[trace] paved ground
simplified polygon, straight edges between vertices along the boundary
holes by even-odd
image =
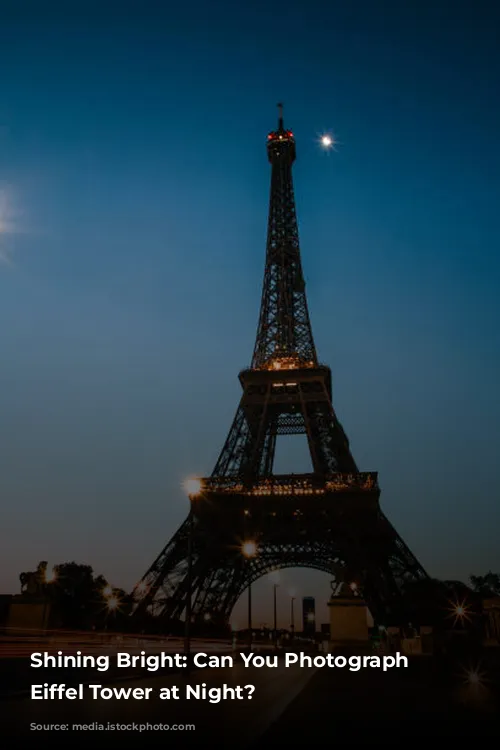
[[[455,663],[443,664],[434,659],[414,658],[408,668],[384,672],[368,669],[352,672],[344,669],[284,667],[282,660],[278,669],[250,669],[237,662],[234,668],[195,670],[190,676],[183,672],[113,683],[110,687],[153,688],[153,694],[148,701],[122,700],[92,700],[88,693],[83,701],[32,701],[28,699],[11,699],[0,704],[2,712],[1,737],[15,739],[22,748],[38,747],[42,741],[73,746],[140,747],[151,741],[167,743],[174,748],[210,746],[216,742],[218,748],[283,747],[304,747],[325,745],[342,739],[354,746],[358,744],[410,746],[437,738],[476,742],[497,737],[500,716],[499,663],[487,655],[485,666]],[[214,687],[255,685],[252,697],[211,703],[206,700],[160,700],[157,696],[160,689],[177,685],[183,697],[187,683]],[[109,730],[97,733],[92,731],[50,732],[29,730],[32,722],[46,726],[52,724],[139,724],[195,725],[194,729],[146,732]],[[103,684],[108,680],[101,675],[98,682]]]
[[[144,733],[107,730],[105,734],[106,747],[111,740],[121,747],[143,744],[159,736],[172,747],[211,746],[216,739],[218,748],[237,747],[242,750],[253,745],[303,689],[314,674],[315,669],[285,668],[282,662],[277,669],[246,669],[241,663],[232,668],[197,670],[189,676],[180,674],[149,678],[119,684],[114,682],[113,687],[130,687],[153,688],[154,692],[148,701],[125,700],[95,701],[88,695],[84,700],[66,701],[33,701],[26,699],[3,701],[5,717],[2,722],[2,735],[12,737],[21,742],[23,748],[34,746],[44,740],[63,740],[63,732],[32,731],[29,726],[32,722],[44,725],[67,723],[118,723],[122,724],[141,723],[178,725],[195,724],[195,730],[151,732]],[[248,700],[249,689],[243,690],[244,698],[211,703],[206,700],[160,700],[157,696],[159,689],[177,685],[182,696],[187,683],[205,685],[210,688],[226,685],[230,687],[250,685],[256,686],[252,698]],[[73,744],[84,737],[87,743],[102,742],[102,734],[72,731],[64,734],[65,743]]]
[[[138,655],[143,650],[149,655],[164,652],[168,654],[183,653],[184,639],[176,638],[148,640],[140,638],[133,639],[129,638],[120,640],[105,638],[101,641],[97,638],[86,639],[80,636],[76,639],[66,640],[61,638],[50,640],[15,638],[0,638],[0,699],[28,690],[31,683],[57,682],[70,684],[81,681],[103,681],[103,673],[92,669],[77,670],[66,668],[49,669],[39,668],[35,669],[30,666],[30,655],[35,652],[44,652],[56,656],[59,650],[66,654],[75,654],[78,649],[84,655],[96,656],[104,654],[111,656],[111,665],[105,676],[106,680],[127,678],[134,674],[138,677],[144,675],[144,670],[139,668],[133,670],[115,667],[113,655],[120,651]],[[194,639],[191,646],[192,652],[221,653],[232,653],[232,646],[230,642]],[[173,670],[163,670],[163,674]]]
[[[51,638],[40,638],[10,637],[4,636],[0,637],[0,659],[13,658],[28,658],[31,653],[42,651],[55,655],[60,649],[63,653],[74,654],[77,649],[83,654],[95,655],[120,650],[138,654],[142,649],[149,653],[156,653],[163,651],[170,653],[183,652],[184,639],[179,637],[157,638],[153,639],[139,636],[132,637],[120,636],[109,637],[105,635],[97,636],[83,634],[72,638],[57,637]],[[224,641],[220,639],[192,639],[192,650],[213,650],[217,648],[229,648],[232,643],[228,640]]]
[[[315,745],[323,739],[325,744],[344,739],[349,746],[357,744],[412,747],[414,743],[424,748],[436,738],[465,742],[498,739],[500,722],[500,683],[496,665],[470,670],[467,661],[465,668],[461,663],[441,665],[432,659],[422,659],[417,657],[406,670],[394,670],[384,673],[369,669],[357,672],[323,669],[318,670],[299,696],[287,708],[261,740],[266,747],[309,747],[313,736]]]

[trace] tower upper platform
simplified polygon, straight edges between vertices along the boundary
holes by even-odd
[[[277,130],[270,132],[267,137],[267,142],[268,158],[271,163],[278,161],[284,161],[289,163],[293,163],[296,157],[295,140],[292,131],[284,129],[283,118],[283,105],[278,103],[279,117]]]

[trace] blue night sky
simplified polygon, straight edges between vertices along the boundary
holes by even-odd
[[[187,3],[120,2],[30,3],[2,1],[0,11],[0,337],[0,481],[2,500],[0,591],[17,591],[19,571],[33,568],[39,560],[87,562],[115,584],[130,589],[186,516],[187,503],[180,486],[186,476],[211,472],[241,396],[236,373],[251,361],[264,263],[269,181],[264,137],[276,124],[276,101],[285,102],[285,123],[295,131],[298,151],[295,180],[301,242],[311,316],[319,357],[333,368],[335,406],[361,470],[379,470],[383,509],[427,570],[437,577],[462,578],[500,568],[499,440],[500,300],[499,12],[491,2],[387,2]],[[328,579],[309,572],[298,577],[299,593],[328,597]],[[316,139],[327,130],[341,142],[336,152],[322,152]],[[284,450],[291,470],[300,470],[297,452]]]

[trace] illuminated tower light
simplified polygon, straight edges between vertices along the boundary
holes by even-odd
[[[244,556],[248,558],[255,557],[257,554],[257,545],[255,541],[248,541],[243,543],[242,548],[242,552]]]
[[[52,568],[51,570],[45,573],[45,582],[48,583],[52,583],[56,581],[57,577],[57,572],[55,568]]]
[[[113,611],[118,609],[119,605],[119,599],[115,596],[111,596],[113,597],[110,597],[107,603],[107,607],[109,611]]]
[[[189,495],[194,495],[199,494],[202,488],[202,483],[200,479],[196,478],[188,478],[183,484],[184,491]]]

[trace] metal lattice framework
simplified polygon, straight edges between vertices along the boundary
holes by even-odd
[[[268,156],[272,166],[265,274],[259,322],[252,363],[252,369],[265,368],[274,357],[284,358],[288,357],[312,364],[318,364],[308,310],[300,253],[299,238],[293,186],[292,165],[295,159],[295,143],[292,132],[284,129],[281,107],[278,130],[268,134]]]
[[[236,415],[211,477],[201,480],[201,491],[191,498],[191,513],[134,590],[136,618],[146,611],[155,611],[166,623],[182,619],[190,591],[193,619],[227,623],[234,604],[245,588],[269,571],[285,567],[308,567],[322,570],[337,578],[349,576],[358,582],[374,616],[383,622],[403,620],[409,614],[404,596],[405,584],[428,578],[426,573],[380,509],[378,477],[375,472],[359,472],[349,447],[349,442],[332,406],[331,369],[318,363],[308,312],[300,254],[291,167],[295,158],[295,142],[292,132],[284,128],[281,104],[278,129],[268,134],[267,149],[272,171],[266,262],[259,324],[251,367],[239,373],[243,393]],[[313,474],[278,476],[272,474],[277,436],[306,434],[313,468]],[[258,554],[249,560],[242,553],[243,542],[249,539],[258,541]],[[187,575],[189,558],[191,575]]]
[[[316,474],[321,476],[337,472],[358,472],[349,448],[349,442],[332,406],[331,395],[331,374],[329,369],[323,366],[298,367],[293,370],[284,370],[277,368],[242,371],[239,376],[243,386],[243,395],[229,434],[211,477],[231,476],[244,478],[247,483],[253,484],[259,477],[272,475],[276,444],[278,435],[307,434],[312,463]],[[279,360],[274,360],[273,365],[279,364]]]

